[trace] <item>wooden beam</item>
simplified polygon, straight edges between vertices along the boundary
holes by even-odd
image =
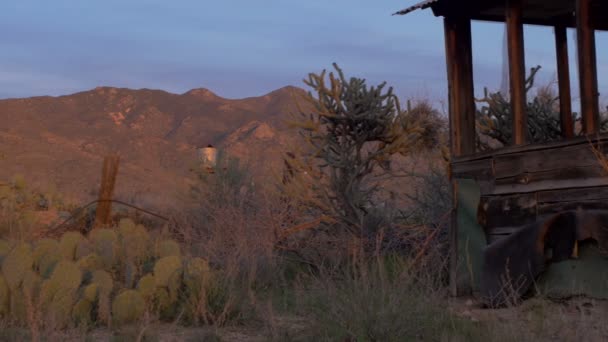
[[[567,34],[567,30],[565,26],[557,26],[554,28],[555,32],[556,52],[560,106],[560,120],[562,136],[567,139],[574,137],[574,124],[572,115],[570,74],[569,65]]]
[[[444,19],[446,54],[446,61],[448,77],[448,87],[450,122],[450,136],[452,156],[475,154],[475,106],[473,76],[471,22],[467,17],[448,17]]]
[[[598,90],[597,67],[595,39],[595,33],[593,28],[591,4],[593,0],[576,0],[577,34],[580,90],[581,106],[582,128],[585,134],[599,133],[599,95]]]
[[[510,80],[510,91],[511,109],[513,124],[513,128],[512,132],[514,145],[521,145],[526,143],[527,133],[526,93],[525,88],[525,65],[523,24],[522,20],[523,10],[522,0],[506,0],[506,17],[508,48]]]

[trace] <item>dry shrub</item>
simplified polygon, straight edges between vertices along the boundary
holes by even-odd
[[[287,215],[287,207],[269,187],[262,189],[257,188],[246,167],[235,160],[218,160],[218,166],[213,174],[201,174],[201,181],[184,204],[184,212],[180,213],[175,231],[193,255],[199,256],[209,261],[211,266],[217,270],[214,285],[206,296],[207,302],[202,307],[208,318],[208,323],[223,325],[229,322],[241,322],[254,317],[259,295],[280,281],[281,265],[277,250],[283,223]]]
[[[420,270],[414,271],[405,260],[397,258],[377,258],[373,260],[354,260],[350,267],[340,268],[325,268],[317,275],[310,277],[299,289],[300,306],[303,314],[312,319],[309,340],[392,341],[415,340],[438,340],[442,338],[455,336],[470,337],[475,331],[469,323],[453,316],[445,310],[445,294],[443,288],[427,281],[427,277],[420,277]],[[425,271],[429,273],[435,272],[432,268]]]

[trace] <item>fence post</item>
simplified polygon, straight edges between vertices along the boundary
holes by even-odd
[[[108,225],[111,223],[111,215],[113,195],[120,158],[118,155],[109,155],[104,158],[102,176],[96,213],[94,227],[96,228]]]

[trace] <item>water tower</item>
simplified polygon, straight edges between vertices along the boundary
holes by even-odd
[[[199,147],[197,150],[197,158],[201,164],[201,168],[208,173],[214,173],[215,168],[217,163],[217,158],[218,152],[216,148],[211,145],[207,145],[206,147]]]

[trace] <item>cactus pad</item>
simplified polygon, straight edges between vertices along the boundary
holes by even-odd
[[[180,273],[182,269],[182,262],[181,257],[177,256],[168,256],[158,260],[154,267],[154,275],[157,287],[167,287],[169,284],[172,276],[177,273]]]
[[[33,264],[33,260],[31,248],[29,244],[22,243],[13,248],[4,259],[2,265],[2,273],[10,289],[15,290],[20,286],[26,272],[32,269]]]
[[[145,310],[145,302],[141,294],[135,290],[125,290],[116,296],[112,304],[112,314],[114,319],[117,324],[121,324],[132,323],[141,318]]]

